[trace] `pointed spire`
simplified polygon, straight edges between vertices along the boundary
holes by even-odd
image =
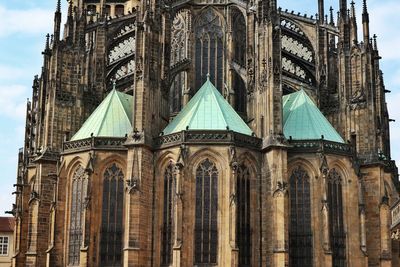
[[[56,11],[57,13],[61,13],[61,0],[57,0],[57,6]]]
[[[373,36],[373,48],[374,50],[378,50],[377,43],[377,36],[375,33]]]
[[[333,8],[334,7],[330,6],[330,20],[329,24],[333,26],[334,26],[334,21]]]
[[[351,18],[354,18],[355,20],[356,16],[355,7],[355,3],[353,0],[350,5],[351,5],[351,7],[350,11],[351,9],[350,14]]]
[[[46,38],[45,51],[51,50],[50,49],[50,44],[49,46],[50,41],[49,43],[50,38],[50,34],[48,33],[47,32]]]
[[[60,38],[61,26],[61,0],[57,0],[57,4],[55,13],[54,18],[54,34],[53,32],[54,39],[54,43],[57,44]]]
[[[355,2],[353,1],[351,2],[350,13],[350,17],[349,15],[350,21],[351,39],[352,42],[353,40],[353,43],[358,43],[357,23],[356,19]]]
[[[363,27],[364,43],[367,44],[368,44],[370,37],[369,20],[369,16],[367,8],[367,1],[365,0],[363,0],[363,6],[362,21]]]
[[[347,12],[347,0],[340,0],[340,9],[341,17],[343,20],[346,16]]]

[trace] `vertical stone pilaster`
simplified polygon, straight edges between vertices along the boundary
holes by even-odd
[[[239,253],[237,241],[237,217],[238,211],[237,200],[238,202],[237,195],[237,174],[238,164],[235,158],[231,163],[230,187],[229,206],[229,236],[231,251],[231,264],[230,266],[234,267],[238,266],[239,262]]]
[[[175,168],[176,174],[175,192],[174,211],[174,232],[173,259],[173,267],[181,267],[181,255],[182,243],[183,221],[183,205],[182,201],[183,191],[182,185],[184,177],[183,173],[183,164],[177,163]]]

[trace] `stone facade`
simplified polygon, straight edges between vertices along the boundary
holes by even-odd
[[[390,158],[389,119],[385,99],[386,91],[379,66],[379,55],[376,38],[370,36],[367,6],[363,0],[363,41],[358,41],[354,4],[348,8],[346,0],[340,0],[340,15],[335,23],[332,10],[325,18],[324,1],[318,0],[319,14],[315,19],[279,9],[275,0],[262,0],[257,2],[216,0],[166,1],[139,1],[72,0],[69,6],[63,37],[61,37],[61,13],[59,0],[55,15],[53,36],[48,35],[43,53],[44,61],[41,75],[34,78],[32,100],[27,103],[25,147],[20,151],[16,189],[16,202],[12,211],[16,219],[14,266],[183,266],[342,266],[397,266],[399,262],[399,241],[391,241],[390,208],[398,199],[398,178],[396,165]],[[231,131],[189,130],[164,136],[162,131],[196,92],[207,75],[253,131],[253,137]],[[335,143],[324,139],[298,140],[284,135],[282,96],[302,89],[313,97],[319,108],[348,143]],[[133,95],[132,131],[127,137],[96,137],[73,141],[69,140],[114,85],[117,90]],[[211,195],[199,200],[199,188]],[[199,224],[210,228],[199,232]],[[213,204],[208,209],[203,207],[207,201]],[[208,178],[212,185],[204,186]]]

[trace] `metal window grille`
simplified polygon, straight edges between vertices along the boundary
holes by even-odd
[[[330,240],[331,242],[333,267],[346,267],[346,236],[344,231],[343,214],[343,206],[342,183],[342,178],[336,169],[331,169],[328,176],[328,192],[329,214]]]
[[[200,265],[209,264],[217,264],[218,240],[217,218],[218,200],[218,171],[214,163],[208,159],[205,159],[199,166],[196,171],[196,186],[195,215],[195,263]]]
[[[115,267],[122,266],[122,232],[123,210],[124,186],[124,175],[121,169],[114,162],[110,167],[105,170],[103,177],[103,190],[102,211],[102,215],[100,247],[100,266]]]
[[[311,223],[311,213],[310,190],[310,179],[306,171],[301,167],[299,167],[293,171],[290,177],[290,217],[289,240],[289,244],[290,248],[289,252],[290,260],[290,266],[295,267],[311,267],[313,258],[312,232]]]
[[[237,242],[239,250],[239,266],[244,267],[251,266],[251,258],[252,244],[251,239],[252,235],[250,223],[251,214],[250,211],[250,170],[244,165],[240,165],[238,169],[237,180]]]
[[[79,265],[80,261],[80,249],[82,241],[83,225],[84,224],[83,220],[84,202],[87,195],[87,176],[83,167],[79,166],[75,172],[72,179],[71,209],[70,214],[69,241],[69,253],[68,257],[70,265]]]
[[[166,169],[164,175],[164,184],[163,219],[162,242],[162,264],[167,265],[172,263],[172,255],[173,233],[173,202],[175,181],[173,165],[169,165]]]

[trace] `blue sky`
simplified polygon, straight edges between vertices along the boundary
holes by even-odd
[[[26,99],[31,97],[31,89],[33,76],[40,73],[42,58],[41,52],[44,47],[46,34],[52,32],[53,26],[53,16],[57,0],[5,0],[0,2],[0,99],[0,164],[1,174],[0,179],[1,183],[0,190],[0,216],[4,216],[4,211],[9,210],[15,198],[11,194],[16,177],[17,159],[18,148],[23,146]],[[378,33],[378,44],[382,58],[381,67],[385,75],[385,81],[387,89],[393,92],[386,97],[389,107],[390,117],[398,121],[391,124],[392,157],[400,163],[400,48],[400,31],[397,18],[400,10],[400,0],[368,0],[371,22],[371,33]],[[317,10],[317,0],[278,0],[278,4],[284,9],[294,10],[302,13],[315,14]],[[333,1],[326,1],[326,11],[331,4],[337,11],[338,0]],[[356,0],[358,18],[361,17],[361,0]],[[66,1],[62,0],[63,8],[63,16],[65,19]]]

